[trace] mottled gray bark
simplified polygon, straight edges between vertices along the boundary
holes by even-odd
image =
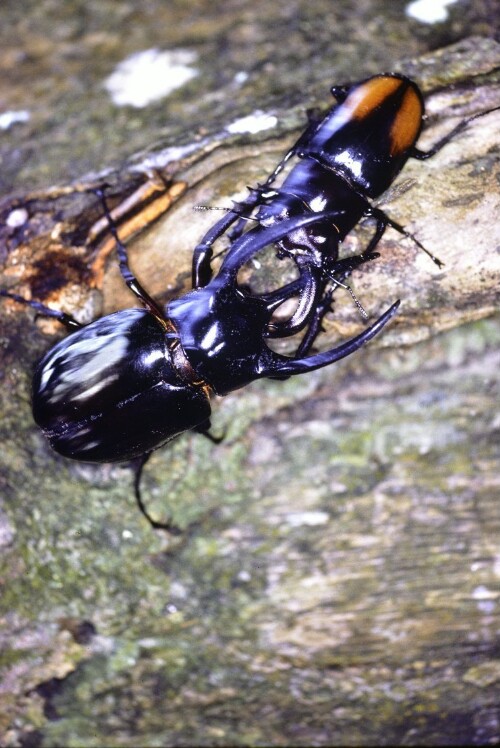
[[[187,531],[176,540],[152,531],[135,508],[127,467],[74,465],[54,455],[30,419],[30,374],[37,359],[61,332],[55,322],[34,322],[32,312],[2,301],[0,520],[2,555],[2,664],[0,688],[0,744],[53,746],[486,744],[499,739],[499,649],[500,511],[498,501],[498,305],[498,114],[480,119],[429,163],[410,163],[380,205],[446,263],[441,271],[409,241],[388,230],[380,247],[381,258],[355,274],[352,286],[373,316],[400,297],[401,311],[391,328],[358,355],[331,368],[286,382],[262,382],[215,403],[214,429],[227,435],[217,448],[198,436],[187,436],[153,456],[144,477],[145,494],[154,515],[171,514]],[[301,129],[306,106],[327,105],[331,71],[324,77],[320,55],[304,71],[301,61],[325,44],[315,15],[304,15],[318,32],[317,45],[303,32],[289,39],[290,61],[260,16],[261,37],[251,49],[265,51],[269,61],[253,79],[251,106],[224,85],[219,96],[181,113],[207,125],[205,134],[194,127],[191,152],[181,160],[172,157],[170,138],[106,174],[113,203],[138,190],[148,174],[162,181],[149,216],[139,209],[139,225],[168,210],[131,244],[132,263],[149,291],[164,300],[187,287],[191,248],[218,214],[192,212],[195,204],[230,205],[230,198],[265,176]],[[53,188],[38,175],[31,190],[24,175],[4,199],[1,255],[5,285],[87,318],[131,304],[103,235],[98,234],[99,204],[84,190],[103,179],[94,163],[88,175],[78,158],[77,178]],[[429,124],[421,144],[432,144],[462,117],[499,104],[498,47],[490,40],[477,38],[394,66],[421,82],[428,97]],[[359,331],[363,323],[347,296],[328,319],[321,347]],[[267,109],[278,117],[277,128],[252,136],[228,135],[222,127],[253,108]],[[256,29],[233,4],[220,22],[230,36],[235,68],[245,63],[237,42]],[[384,28],[368,67],[397,48],[393,34],[412,39],[411,24]],[[368,32],[362,16],[356,26],[349,15],[344,37],[359,54]],[[202,4],[193,37],[210,38],[215,24]],[[14,209],[27,211],[28,220],[20,230],[4,222]],[[347,246],[353,252],[367,239],[360,233]],[[279,4],[267,3],[261,13],[283,10]],[[357,11],[374,19],[372,3]],[[342,83],[355,66],[340,68]],[[184,126],[182,143],[189,146],[189,128]],[[270,271],[280,274],[281,267],[271,258]],[[426,49],[421,39],[409,53]],[[288,101],[284,83],[296,92]]]

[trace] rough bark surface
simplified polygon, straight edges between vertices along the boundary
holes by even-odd
[[[227,436],[217,448],[197,436],[186,436],[153,456],[143,482],[151,513],[172,515],[187,531],[176,540],[152,531],[136,510],[127,467],[74,465],[53,454],[30,419],[30,374],[37,359],[62,333],[54,322],[35,321],[31,311],[1,302],[0,543],[2,551],[0,741],[1,746],[290,745],[492,744],[499,741],[500,520],[498,459],[499,335],[497,318],[499,277],[498,112],[477,121],[430,162],[409,164],[381,205],[446,263],[441,271],[409,241],[387,231],[378,260],[355,275],[353,287],[373,316],[397,297],[402,299],[401,313],[386,334],[354,358],[295,381],[262,382],[215,403],[214,428]],[[255,136],[229,136],[222,126],[236,118],[229,86],[217,101],[213,128],[193,139],[191,152],[180,160],[169,147],[150,148],[104,176],[96,168],[61,187],[28,188],[25,177],[3,198],[0,253],[3,286],[88,318],[129,305],[91,187],[105,179],[113,206],[133,196],[120,218],[124,237],[147,225],[130,246],[133,265],[146,288],[163,300],[179,294],[188,282],[190,252],[215,214],[192,212],[196,204],[222,205],[267,174],[298,133],[308,105],[327,106],[331,76],[314,71],[299,100],[256,83],[252,106],[273,109],[279,125]],[[416,78],[426,91],[429,122],[421,145],[431,144],[463,117],[499,104],[498,47],[492,40],[476,38],[412,59],[389,65]],[[358,331],[362,322],[347,297],[329,319],[322,346]],[[247,15],[228,4],[240,34],[231,37],[230,54],[255,31]],[[202,2],[192,36],[208,38],[213,26]],[[299,61],[316,48],[302,28],[296,55]],[[411,53],[424,52],[428,41],[405,28]],[[262,21],[253,49],[266,49],[272,34]],[[380,40],[372,64],[389,67]],[[399,26],[384,27],[392,55]],[[364,45],[362,18],[352,44]],[[365,241],[363,232],[348,244],[352,252]],[[376,5],[366,2],[357,12],[370,16]],[[272,74],[287,67],[280,51]],[[270,271],[280,274],[279,263],[270,260]]]

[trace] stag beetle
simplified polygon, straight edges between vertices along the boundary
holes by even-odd
[[[176,532],[175,526],[153,520],[143,506],[139,486],[141,469],[151,452],[185,431],[194,430],[210,436],[211,394],[223,395],[263,377],[278,379],[324,367],[354,352],[381,331],[398,310],[398,300],[359,335],[331,350],[309,354],[336,290],[356,267],[378,256],[374,250],[387,226],[412,236],[369,201],[386,190],[409,158],[425,159],[437,152],[479,114],[463,121],[426,153],[414,146],[421,131],[424,106],[419,87],[401,74],[381,74],[350,86],[332,87],[337,102],[324,118],[313,121],[267,179],[215,224],[194,250],[192,265],[193,290],[167,304],[163,310],[141,285],[129,267],[126,247],[120,240],[102,189],[96,190],[116,244],[122,278],[144,306],[110,314],[83,327],[71,316],[1,289],[0,294],[29,305],[42,314],[56,318],[74,331],[51,349],[38,364],[33,379],[33,417],[57,453],[83,462],[136,461],[135,493],[140,509],[153,526]],[[290,257],[297,268],[296,279],[268,293],[253,294],[237,280],[240,268],[268,245],[276,245],[279,257]],[[339,260],[339,244],[364,215],[376,218],[376,230],[366,249],[358,256]],[[282,356],[267,345],[269,339],[292,336],[301,331],[304,335],[293,356]],[[226,233],[229,247],[217,273],[212,275],[213,244]],[[274,318],[277,308],[293,297],[297,306],[285,321]],[[279,187],[274,187],[275,180],[293,156],[298,160]]]

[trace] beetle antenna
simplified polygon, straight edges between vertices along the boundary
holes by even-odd
[[[234,209],[236,208],[218,206],[197,205],[193,206],[193,210],[201,212],[206,211],[221,211],[227,213],[232,213],[240,217],[241,219],[250,221],[259,222],[259,220],[255,217],[247,215],[246,214]]]
[[[228,207],[216,206],[211,206],[200,204],[193,206],[193,210],[201,212],[204,211],[217,211],[230,212],[230,211],[234,212],[233,208]]]
[[[426,151],[420,149],[414,146],[410,156],[418,160],[425,160],[433,156],[466,128],[472,122],[477,119],[494,112],[500,110],[500,106],[496,106],[467,117],[459,122],[452,130],[445,135]]]
[[[361,303],[349,285],[342,282],[330,275],[330,280],[336,285],[348,291],[353,301],[364,319],[368,319],[368,315]]]

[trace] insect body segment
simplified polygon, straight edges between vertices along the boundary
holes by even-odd
[[[351,354],[380,332],[396,313],[399,302],[393,303],[378,319],[357,336],[327,351],[310,353],[337,291],[356,268],[377,257],[376,247],[388,225],[423,245],[369,201],[388,188],[409,157],[425,158],[438,151],[474,117],[464,121],[426,153],[414,146],[420,134],[424,107],[419,87],[407,78],[393,73],[375,76],[355,85],[332,88],[337,103],[323,119],[312,122],[269,177],[211,228],[193,251],[192,268],[193,290],[161,307],[143,288],[128,265],[128,255],[109,212],[102,190],[96,190],[117,246],[122,277],[144,308],[116,312],[84,327],[68,315],[0,289],[0,295],[28,304],[39,313],[55,317],[75,331],[51,349],[37,366],[33,381],[33,416],[55,450],[66,457],[91,462],[134,460],[139,464],[134,485],[140,509],[154,527],[173,528],[151,520],[143,505],[139,487],[140,473],[149,453],[184,431],[195,430],[209,435],[212,392],[221,396],[263,377],[279,379],[323,367]],[[237,280],[241,267],[270,244],[276,246],[278,258],[289,257],[296,266],[296,279],[265,293],[253,293]],[[357,256],[340,258],[339,247],[346,236],[365,215],[376,219],[375,231],[365,250]],[[293,354],[285,357],[269,348],[269,341],[299,334],[303,335]],[[214,243],[224,235],[229,245],[218,272],[213,276],[211,264]],[[296,307],[284,319],[274,314],[283,303],[293,299]],[[276,178],[296,159],[280,186]]]

